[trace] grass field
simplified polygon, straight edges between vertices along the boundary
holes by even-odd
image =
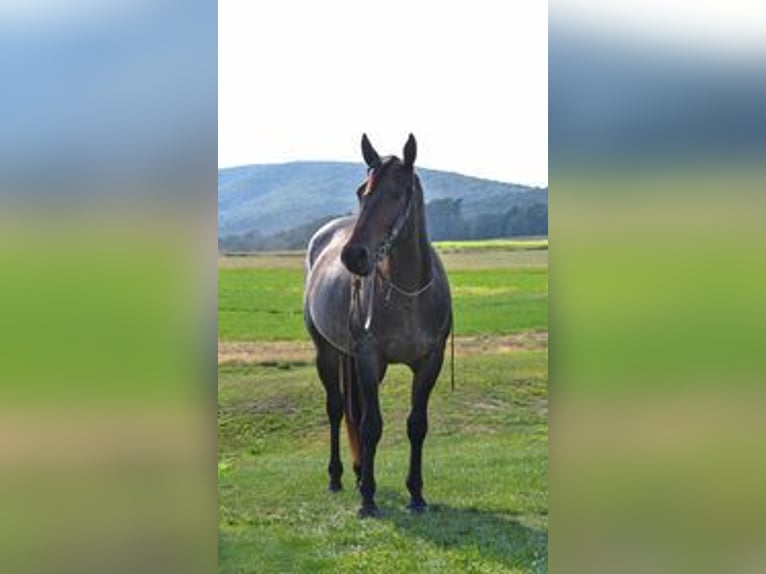
[[[527,237],[525,238],[477,240],[473,241],[441,241],[433,243],[439,252],[475,252],[521,250],[548,250],[548,241],[547,237]]]
[[[443,255],[452,290],[457,335],[500,334],[532,330],[546,330],[548,321],[547,288],[547,251],[489,251]],[[278,256],[268,255],[222,258],[219,266],[218,289],[218,337],[223,341],[292,340],[306,340],[302,306],[303,276],[303,257],[294,253]]]
[[[430,404],[430,427],[424,453],[424,492],[432,507],[425,515],[411,516],[406,512],[407,492],[404,484],[409,448],[405,426],[409,403],[409,370],[392,366],[380,391],[384,430],[376,463],[380,520],[359,520],[356,515],[358,502],[343,435],[341,448],[346,470],[342,493],[327,493],[328,429],[324,409],[324,393],[310,360],[233,362],[219,365],[218,413],[219,487],[219,571],[233,572],[546,572],[547,564],[547,348],[521,347],[457,357],[456,391],[449,391],[449,368],[444,368]],[[490,249],[444,256],[455,298],[458,334],[479,333],[486,335],[547,330],[547,252]],[[222,258],[219,263],[219,338],[226,341],[305,340],[301,311],[302,258],[297,255]]]

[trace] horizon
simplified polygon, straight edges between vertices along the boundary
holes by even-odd
[[[292,164],[334,164],[357,165],[364,170],[364,161],[334,160],[310,159],[308,160],[298,159],[293,160],[266,162],[257,162],[237,165],[218,167],[218,172],[260,166],[284,166]],[[416,165],[414,169],[441,173],[486,181],[496,183],[525,187],[532,189],[547,190],[549,184],[541,185],[517,181],[510,181],[465,173],[457,171]]]

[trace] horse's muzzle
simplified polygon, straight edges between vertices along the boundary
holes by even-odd
[[[341,260],[348,270],[352,273],[363,276],[369,275],[373,268],[373,262],[371,254],[368,248],[362,245],[348,244],[343,249],[341,255]]]

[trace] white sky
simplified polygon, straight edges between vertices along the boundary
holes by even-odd
[[[221,0],[219,4],[219,32],[218,167],[312,159],[361,161],[359,139],[365,130],[381,155],[400,154],[408,133],[413,131],[418,141],[417,165],[517,183],[547,186],[548,132],[547,1],[503,2],[476,0],[469,2],[424,2],[393,0],[384,2],[283,0],[272,2]]]
[[[596,26],[603,30],[609,30],[624,38],[660,45],[668,49],[690,51],[705,57],[713,56],[731,59],[748,59],[756,56],[762,62],[766,45],[766,3],[755,0],[704,1],[696,0],[551,0],[551,16],[577,26]]]

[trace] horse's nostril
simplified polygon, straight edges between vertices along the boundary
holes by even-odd
[[[359,245],[348,245],[342,250],[341,259],[345,266],[353,273],[361,275],[366,275],[369,271],[369,251],[366,247]]]

